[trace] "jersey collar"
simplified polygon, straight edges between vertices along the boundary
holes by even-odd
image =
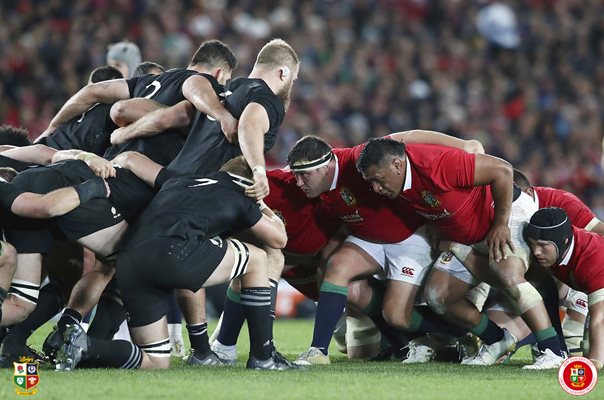
[[[339,175],[339,163],[337,155],[334,153],[335,164],[335,168],[334,177],[329,190],[334,190],[336,189]]]
[[[412,177],[409,158],[410,157],[406,156],[406,172],[405,179],[402,191],[406,191],[412,188]]]
[[[574,238],[574,233],[573,236],[571,239],[571,244],[570,244],[567,252],[566,255],[560,263],[560,265],[564,265],[564,266],[568,265],[569,262],[573,252],[575,243]]]

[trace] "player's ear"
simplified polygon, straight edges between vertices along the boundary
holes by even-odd
[[[282,80],[287,80],[289,77],[291,73],[290,69],[288,66],[284,66],[280,68],[280,76]]]

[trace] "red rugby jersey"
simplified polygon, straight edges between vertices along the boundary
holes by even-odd
[[[287,245],[284,250],[299,254],[314,254],[323,248],[340,225],[339,221],[318,215],[320,201],[316,199],[309,199],[296,184],[294,174],[288,169],[276,169],[276,170],[267,171],[270,193],[264,200],[265,204],[273,210],[284,223],[288,238]]]
[[[475,160],[475,155],[455,148],[435,145],[410,144],[406,146],[407,161],[407,171],[404,185],[400,195],[416,212],[438,225],[444,235],[451,240],[464,244],[479,243],[484,239],[492,224],[494,216],[493,200],[489,186],[474,186]]]
[[[547,187],[533,187],[534,193],[536,194],[535,199],[539,208],[552,207],[558,207],[564,209],[568,215],[572,224],[577,227],[584,229],[591,222],[596,218],[593,212],[575,195],[566,191],[559,189]]]
[[[581,291],[588,294],[604,288],[604,237],[598,234],[587,231],[573,226],[573,242],[567,254],[559,265],[552,267],[552,272],[558,279],[567,284],[574,289]]]
[[[366,182],[356,168],[356,161],[365,144],[361,144],[352,148],[337,148],[332,151],[337,156],[338,168],[335,189],[320,195],[326,214],[338,218],[347,225],[352,234],[369,241],[384,243],[397,243],[406,239],[425,223],[424,219],[412,211],[401,199],[391,200],[372,191],[370,184]]]

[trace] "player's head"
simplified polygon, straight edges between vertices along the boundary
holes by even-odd
[[[252,185],[254,181],[253,180],[253,173],[247,162],[243,156],[239,156],[230,160],[223,165],[219,170],[229,173],[233,179],[234,182],[243,187]]]
[[[124,78],[131,78],[137,65],[141,63],[142,59],[140,50],[136,44],[126,41],[111,44],[108,48],[106,59],[108,65],[110,65],[120,70]]]
[[[8,167],[0,167],[0,181],[5,182],[11,182],[17,174],[18,172],[12,168]]]
[[[109,65],[104,65],[106,66],[101,66],[94,69],[91,73],[89,77],[88,83],[95,83],[115,79],[119,79],[123,78],[122,73],[116,68]]]
[[[532,254],[539,265],[546,268],[558,263],[563,259],[572,239],[572,230],[570,221],[565,211],[561,208],[549,207],[538,210],[531,218],[524,230],[524,235],[531,249]]]
[[[29,133],[27,129],[20,127],[19,128],[9,125],[2,125],[0,128],[0,145],[11,145],[20,147],[27,146],[32,144],[29,138]]]
[[[230,79],[233,71],[237,66],[237,60],[230,47],[218,40],[210,40],[202,43],[194,55],[188,67],[196,67],[208,71],[217,79],[219,83],[224,84]]]
[[[513,169],[513,179],[515,184],[524,192],[532,196],[533,192],[532,186],[527,176],[521,171],[517,169]]]
[[[300,59],[296,52],[288,43],[281,39],[274,39],[264,45],[258,54],[255,65],[256,67],[268,70],[276,70],[280,84],[275,93],[283,100],[286,110],[288,108],[291,98],[291,91],[293,84],[298,76]]]
[[[401,191],[405,181],[406,163],[405,144],[389,138],[378,138],[369,140],[361,152],[357,162],[357,169],[362,174],[364,179],[371,184],[373,191],[394,200]]]
[[[161,65],[157,63],[149,61],[144,61],[139,64],[134,71],[133,76],[134,77],[142,76],[150,74],[154,75],[158,75],[165,72],[165,68]]]
[[[295,175],[297,185],[305,194],[308,198],[314,198],[329,190],[333,179],[333,170],[330,174],[330,163],[334,158],[331,147],[323,140],[315,136],[305,136],[296,143],[288,153],[287,161],[290,169]]]

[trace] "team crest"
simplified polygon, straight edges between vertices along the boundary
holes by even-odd
[[[340,194],[346,205],[350,206],[354,206],[357,202],[351,191],[347,188],[343,186],[340,190]]]
[[[422,197],[427,204],[432,208],[436,208],[440,206],[440,202],[433,194],[428,191],[422,191]]]
[[[442,254],[440,258],[440,262],[444,264],[448,264],[453,258],[454,256],[452,252],[451,251],[447,251]]]
[[[570,357],[563,362],[558,372],[558,380],[563,390],[568,393],[574,395],[583,395],[589,393],[596,385],[598,378],[598,373],[596,368],[590,360],[584,357]]]
[[[282,213],[278,210],[273,210],[274,214],[283,222],[284,226],[288,226],[287,225],[286,221]]]
[[[15,390],[18,395],[31,395],[36,394],[38,390],[37,386],[40,380],[38,373],[39,364],[32,359],[33,358],[22,357],[19,363],[14,363],[14,384],[17,386]]]

